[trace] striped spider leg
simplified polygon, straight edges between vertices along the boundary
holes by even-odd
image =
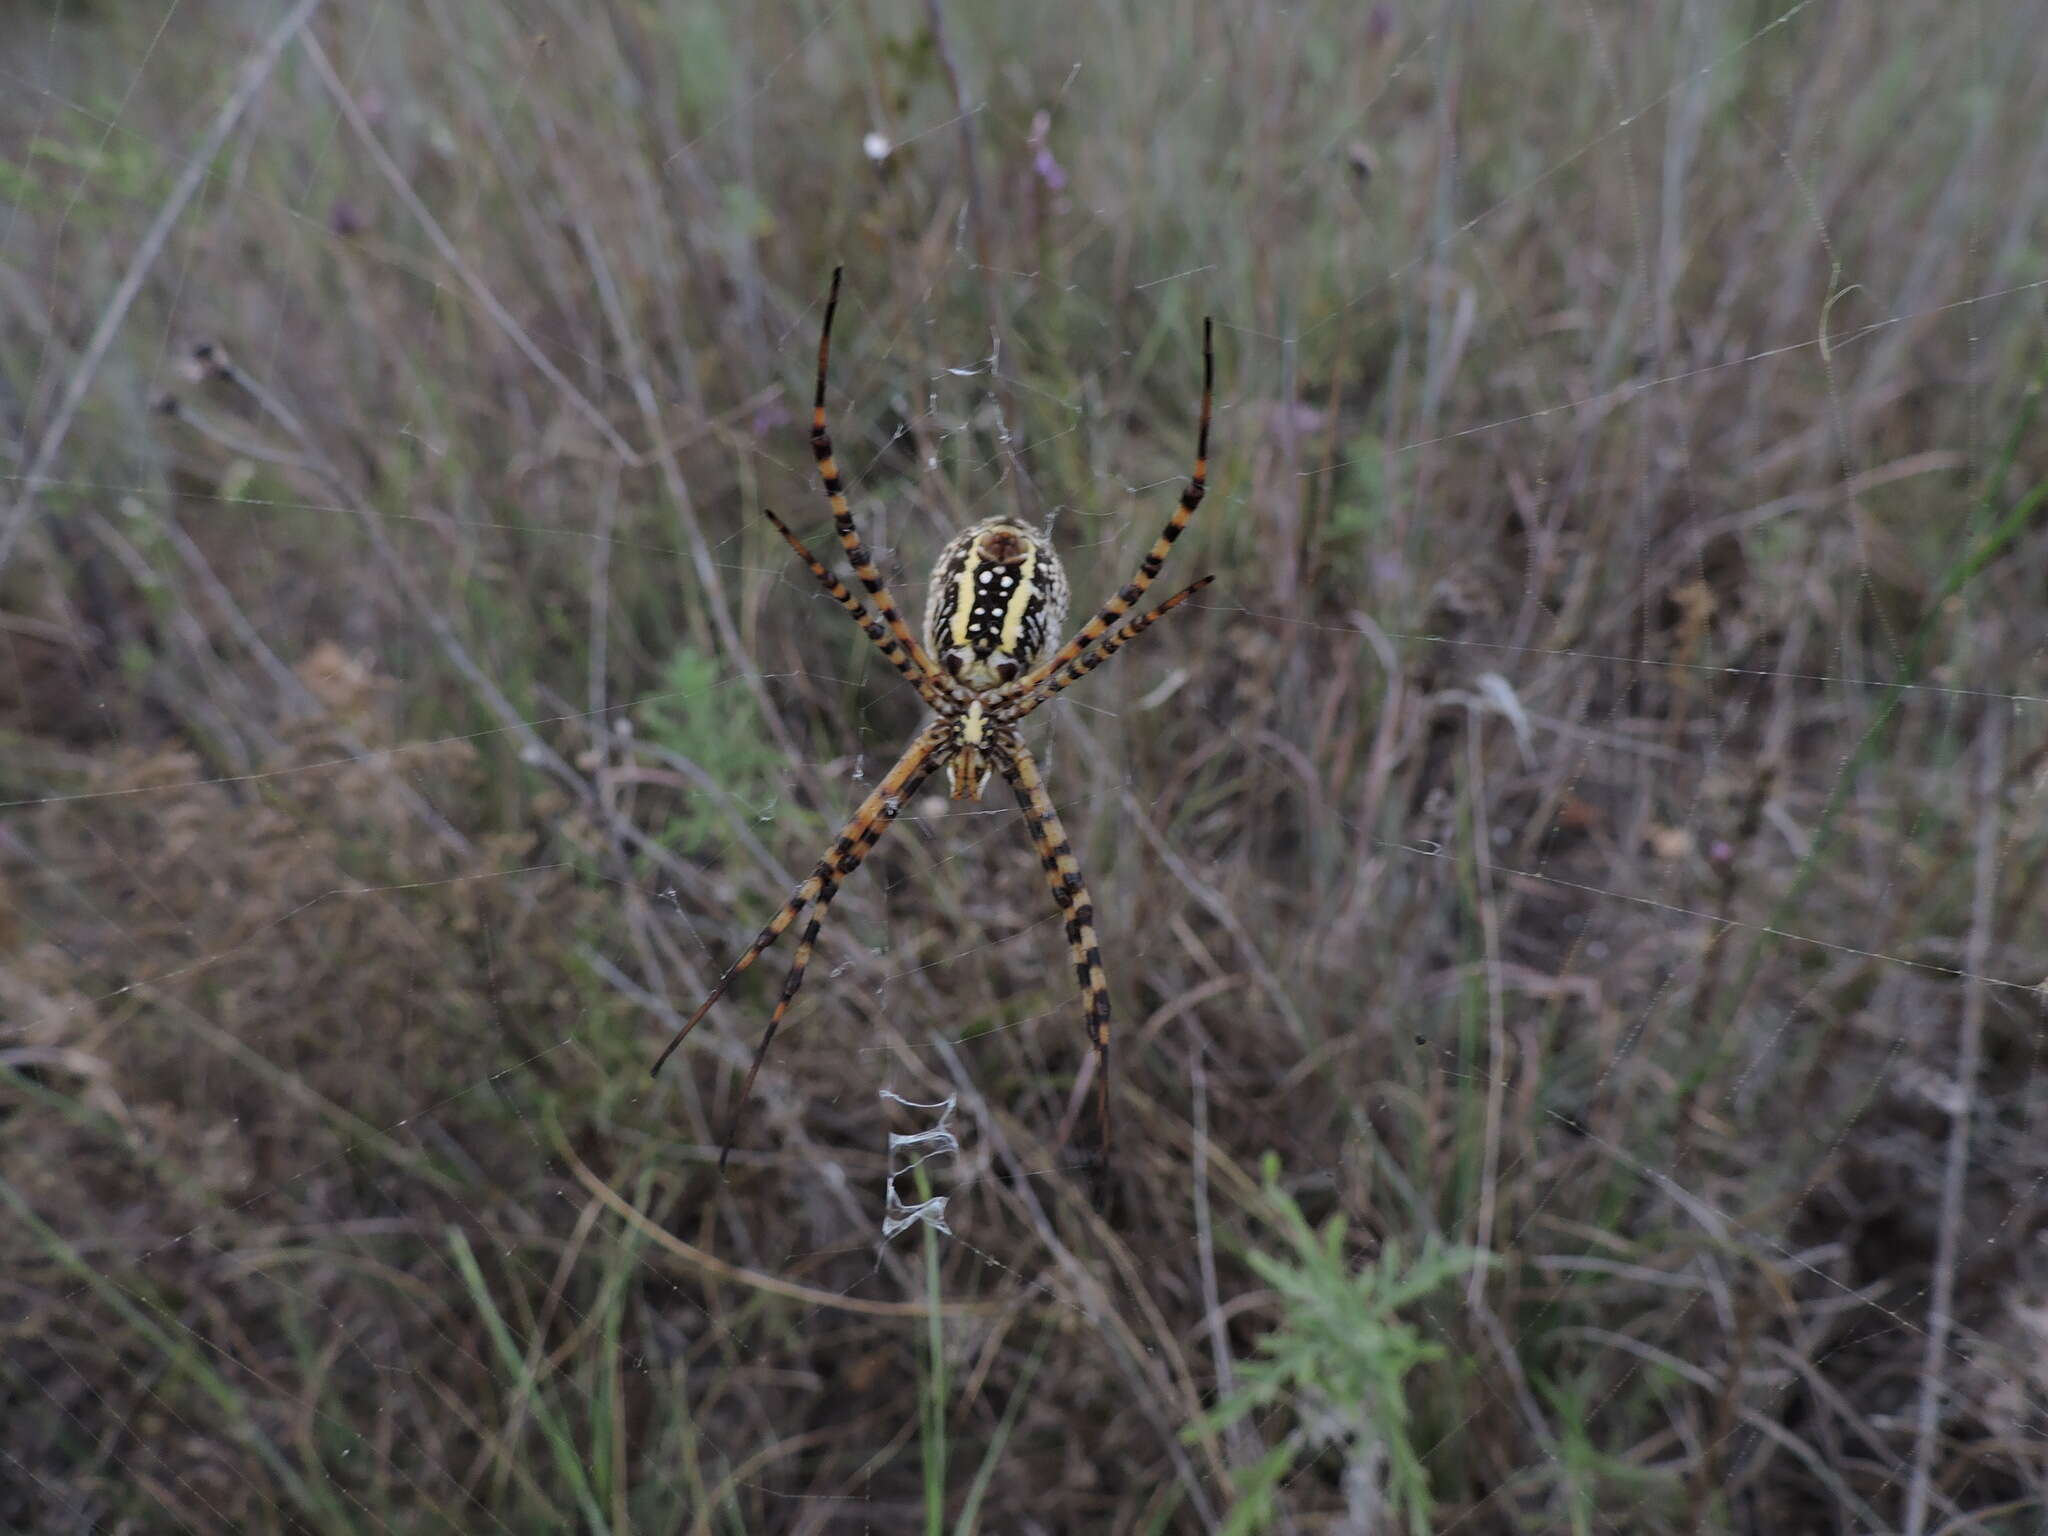
[[[838,536],[858,579],[869,594],[896,643],[938,691],[959,702],[961,693],[944,679],[909,628],[864,543],[853,518],[827,426],[826,397],[831,335],[844,271],[843,266],[834,269],[819,341],[810,444],[833,515]]]
[[[837,888],[859,867],[927,777],[950,752],[946,723],[937,719],[923,731],[842,828],[832,849],[798,887],[738,960],[728,967],[691,1018],[679,1029],[652,1065],[651,1074],[656,1074],[736,980],[815,902],[815,911],[801,939],[776,1006],[752,1062],[740,1097],[735,1101],[721,1145],[720,1171],[729,1157],[741,1113],[771,1043],[800,986]]]
[[[1166,557],[1205,497],[1213,396],[1214,366],[1212,321],[1205,318],[1203,328],[1204,381],[1198,428],[1196,454],[1190,479],[1173,514],[1142,561],[1137,574],[1104,605],[1062,649],[1006,689],[1006,697],[1014,698],[1029,694],[1042,682],[1081,656],[1140,599],[1162,568]]]
[[[903,646],[888,627],[873,617],[866,608],[781,520],[774,511],[764,508],[764,514],[805,563],[830,596],[841,605],[899,673],[914,687],[929,706],[939,710],[944,697],[927,663],[921,666]]]
[[[998,705],[992,715],[1000,724],[1010,725],[1027,716],[1060,692],[1094,670],[1157,620],[1213,583],[1216,577],[1212,574],[1203,576],[1144,614],[1129,622],[1100,642],[1095,649],[1077,657],[1043,680],[1031,692]]]
[[[1107,1170],[1112,1144],[1112,1125],[1108,1081],[1112,1005],[1094,921],[1093,903],[1059,817],[1028,748],[1012,729],[1000,728],[996,737],[996,762],[1011,785],[1028,820],[1034,845],[1065,923],[1074,975],[1086,1001],[1086,1027],[1095,1062],[1098,1112],[1097,1169]]]
[[[842,548],[874,606],[873,612],[771,511],[766,515],[828,594],[850,616],[933,712],[914,742],[842,829],[831,850],[715,986],[653,1064],[656,1073],[728,989],[809,908],[812,913],[727,1125],[720,1156],[722,1168],[759,1070],[802,981],[834,898],[930,774],[944,767],[954,800],[979,800],[992,772],[1000,771],[1017,795],[1066,929],[1096,1068],[1100,1130],[1098,1175],[1106,1173],[1112,1142],[1108,1067],[1111,1003],[1091,899],[1051,797],[1016,724],[1094,669],[1213,579],[1207,576],[1142,615],[1129,617],[1205,495],[1214,367],[1210,323],[1204,322],[1204,382],[1194,473],[1169,521],[1130,580],[1066,644],[1040,662],[1064,621],[1070,589],[1047,533],[1006,517],[991,518],[961,532],[942,551],[930,578],[923,636],[913,636],[867,549],[852,516],[826,424],[826,371],[842,274],[835,270],[821,333],[811,441]]]

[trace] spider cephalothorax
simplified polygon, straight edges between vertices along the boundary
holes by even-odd
[[[1044,661],[1037,660],[1065,622],[1068,582],[1047,534],[1010,518],[992,518],[960,533],[944,549],[931,576],[923,644],[912,634],[858,533],[826,428],[826,373],[841,274],[835,270],[820,340],[811,442],[842,546],[878,613],[865,606],[771,511],[766,514],[832,597],[847,611],[931,709],[934,716],[844,827],[833,847],[715,987],[653,1065],[659,1068],[729,987],[806,909],[816,903],[728,1125],[723,1151],[729,1153],[740,1107],[799,986],[838,886],[853,873],[932,771],[944,765],[955,799],[978,799],[992,771],[1001,771],[1019,797],[1066,929],[1075,973],[1087,999],[1087,1025],[1096,1067],[1103,1166],[1110,1148],[1108,1061],[1111,1008],[1090,898],[1059,818],[1016,725],[1026,716],[1107,659],[1150,625],[1210,582],[1206,576],[1136,619],[1125,616],[1150,584],[1205,494],[1213,373],[1210,324],[1203,324],[1204,383],[1194,471],[1175,511],[1132,578],[1066,643]]]

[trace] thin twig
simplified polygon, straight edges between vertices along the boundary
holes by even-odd
[[[654,1223],[581,1160],[559,1127],[549,1126],[559,1155],[589,1192],[654,1246],[696,1271],[766,1294],[800,1302],[817,1309],[893,1318],[922,1318],[932,1310],[926,1302],[897,1302],[873,1300],[806,1286],[732,1263],[680,1239]],[[1012,1305],[1005,1301],[945,1302],[940,1310],[947,1317],[988,1316]]]
[[[1965,947],[1963,1016],[1941,1194],[1936,1254],[1927,1325],[1912,1467],[1904,1526],[1906,1536],[1922,1536],[1928,1512],[1933,1462],[1948,1351],[1973,1109],[1988,991],[1984,978],[1988,966],[1997,878],[2000,789],[2005,740],[2004,713],[1996,707],[1986,710],[1979,740],[1982,757],[1977,786],[1978,814],[1971,925]]]
[[[945,25],[942,0],[927,0],[927,12],[934,46],[956,107],[969,226],[974,242],[991,335],[990,383],[998,415],[998,435],[1019,517],[1030,521],[1035,495],[1012,436],[1011,422],[1015,419],[1014,403],[1001,371],[1006,345],[1006,315],[993,257],[986,203],[979,173],[974,124],[980,108],[969,101]]]
[[[1310,1039],[1309,1027],[1288,991],[1230,902],[1214,887],[1204,882],[1154,825],[1147,807],[1126,789],[1122,796],[1127,812],[1126,826],[1134,826],[1187,891],[1201,903],[1242,948],[1252,973],[1294,1033],[1295,1040],[1305,1043]]]
[[[1105,1362],[1124,1376],[1133,1408],[1159,1435],[1160,1448],[1173,1465],[1188,1506],[1204,1531],[1217,1532],[1222,1522],[1208,1491],[1227,1482],[1227,1471],[1213,1433],[1200,1434],[1194,1443],[1203,1452],[1207,1470],[1198,1469],[1178,1426],[1196,1415],[1199,1405],[1188,1388],[1185,1370],[1173,1371],[1170,1350],[1147,1346],[1118,1307],[1100,1271],[1083,1261],[1062,1239],[1039,1198],[1034,1179],[1039,1170],[1026,1165],[1011,1144],[1002,1117],[992,1112],[952,1042],[937,1034],[930,1044],[945,1064],[951,1085],[971,1121],[979,1125],[995,1156],[1009,1171],[1008,1189],[1071,1289],[1059,1299],[1085,1316],[1103,1341]],[[1150,1319],[1163,1330],[1163,1320],[1149,1307]],[[1099,1239],[1111,1243],[1114,1235],[1099,1229]]]
[[[349,125],[376,166],[444,260],[453,269],[485,312],[535,369],[584,416],[623,462],[637,468],[644,457],[632,448],[598,407],[549,359],[468,262],[407,180],[404,173],[375,135],[362,110],[349,93],[317,39],[309,36],[303,41],[306,54]]]
[[[1228,1398],[1236,1389],[1233,1357],[1221,1301],[1213,1238],[1209,1190],[1209,1098],[1203,1046],[1198,1040],[1191,1049],[1192,1125],[1192,1189],[1203,1312],[1216,1378],[1217,1397]],[[1223,1436],[1232,1471],[1253,1469],[1261,1451],[1246,1420],[1237,1418],[1224,1427]],[[1240,1495],[1235,1483],[1226,1483],[1221,1490],[1233,1505]],[[1280,1512],[1288,1531],[1296,1529],[1289,1512]]]
[[[724,589],[675,448],[662,424],[660,406],[623,299],[593,225],[573,190],[574,178],[559,160],[564,187],[570,189],[572,224],[591,274],[600,305],[620,351],[626,375],[649,435],[650,448],[678,520],[704,596],[691,613],[707,613],[718,642],[736,667],[775,743],[792,759],[801,755],[743,642],[726,604],[716,598]],[[555,148],[552,127],[544,123],[544,138]]]
[[[1481,713],[1476,700],[1467,705],[1466,745],[1473,826],[1473,899],[1479,915],[1486,980],[1488,1035],[1488,1060],[1479,1201],[1474,1220],[1473,1246],[1492,1251],[1502,1143],[1505,1092],[1509,1063],[1501,976],[1502,958],[1499,909],[1493,895],[1492,841],[1486,806]],[[1485,1292],[1486,1265],[1474,1265],[1467,1287],[1468,1306],[1479,1307]]]
[[[333,730],[337,741],[359,762],[383,774],[389,790],[453,853],[464,858],[476,852],[473,844],[397,771],[389,754],[373,748],[349,727],[339,712],[328,705],[275,653],[194,541],[168,507],[156,523],[243,646],[269,676],[284,697],[317,713]]]
[[[62,448],[78,410],[129,311],[174,228],[210,171],[217,153],[269,77],[283,51],[309,19],[321,0],[300,0],[248,58],[236,86],[189,157],[185,167],[140,242],[82,354],[62,398],[22,478],[23,488],[0,531],[0,568],[4,568],[34,508],[38,491]]]
[[[449,615],[430,596],[389,536],[382,513],[367,500],[313,438],[300,417],[284,399],[253,374],[238,367],[231,376],[257,406],[291,438],[302,454],[304,468],[334,501],[354,514],[402,600],[429,630],[445,657],[499,722],[499,728],[519,744],[521,761],[546,771],[603,821],[613,834],[633,844],[658,869],[685,884],[698,874],[658,841],[606,805],[590,780],[557,753],[517,709],[466,645]]]

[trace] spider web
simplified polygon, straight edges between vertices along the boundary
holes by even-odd
[[[1568,8],[1514,15],[1443,5],[1019,15],[939,4],[577,14],[543,6],[179,7],[54,6],[1,42],[0,616],[7,743],[0,783],[0,1192],[8,1207],[0,1515],[18,1529],[1100,1528],[1441,1529],[1998,1531],[2038,1520],[2048,1468],[2041,1033],[2048,775],[2040,437],[2048,82],[2022,6]],[[995,510],[1050,523],[1083,606],[1115,590],[1173,505],[1192,444],[1201,316],[1216,315],[1220,378],[1210,496],[1162,579],[1218,584],[1051,708],[1033,740],[1088,877],[1117,1004],[1121,1166],[1109,1211],[1085,1200],[1090,1081],[1061,929],[1013,805],[951,806],[929,785],[847,889],[719,1180],[716,1137],[750,1060],[787,938],[653,1082],[645,1066],[911,737],[916,701],[761,523],[766,504],[827,549],[802,422],[825,273],[848,264],[830,404],[858,515],[908,611],[946,534]],[[1450,1244],[1490,1257],[1382,1311],[1356,1283]],[[1440,1352],[1369,1393],[1410,1328]]]

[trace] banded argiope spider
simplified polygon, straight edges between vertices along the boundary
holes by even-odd
[[[856,529],[826,424],[826,382],[830,339],[843,269],[835,269],[820,338],[811,441],[841,543],[880,615],[879,619],[769,510],[766,515],[814,575],[932,709],[933,717],[843,828],[833,846],[665,1048],[651,1069],[656,1073],[730,986],[811,905],[815,905],[725,1131],[721,1154],[722,1170],[760,1066],[797,991],[834,897],[930,774],[943,765],[955,800],[979,800],[991,771],[1001,771],[1019,798],[1066,928],[1077,979],[1084,993],[1098,1085],[1099,1171],[1106,1169],[1111,1139],[1108,1074],[1111,1003],[1095,927],[1093,905],[1054,806],[1017,727],[1022,720],[1214,579],[1204,576],[1144,615],[1121,622],[1153,580],[1205,494],[1214,369],[1210,321],[1203,322],[1204,383],[1193,474],[1174,512],[1132,578],[1066,644],[1041,663],[1035,660],[1064,622],[1068,580],[1046,534],[1012,519],[995,517],[963,531],[944,548],[931,575],[923,644],[911,632]]]

